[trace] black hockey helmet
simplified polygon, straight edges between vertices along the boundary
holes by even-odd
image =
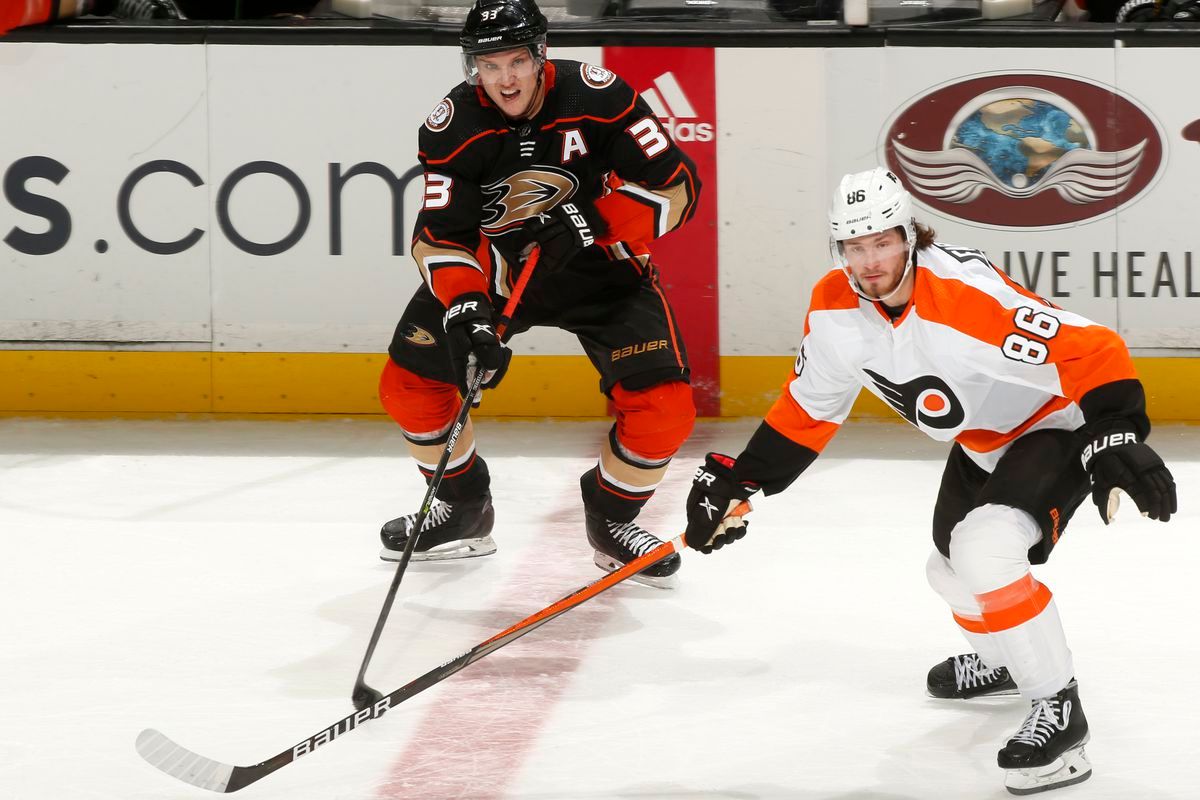
[[[474,56],[526,46],[540,67],[545,62],[547,21],[534,0],[477,0],[469,11],[460,36],[464,70],[467,80],[473,85],[478,85],[478,72],[475,67]]]

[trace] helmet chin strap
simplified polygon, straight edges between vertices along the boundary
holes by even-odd
[[[914,258],[914,248],[910,245],[905,267],[899,280],[894,288],[883,296],[877,297],[873,297],[862,290],[850,269],[847,265],[844,270],[855,293],[861,297],[871,302],[882,302],[886,304],[887,300],[900,291],[912,270]]]

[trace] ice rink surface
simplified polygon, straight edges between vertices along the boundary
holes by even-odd
[[[1020,699],[968,703],[932,700],[923,694],[926,669],[965,648],[945,606],[924,581],[931,511],[946,450],[905,425],[851,422],[788,493],[757,501],[747,539],[710,557],[688,551],[674,592],[623,583],[355,731],[238,793],[249,800],[354,800],[478,798],[903,800],[1007,797],[994,754],[1025,717]],[[350,689],[394,568],[377,559],[379,524],[418,506],[424,491],[396,428],[387,421],[64,420],[0,419],[0,631],[0,800],[188,800],[212,795],[156,772],[135,754],[134,738],[151,726],[201,754],[232,764],[250,765],[283,751],[350,712]],[[1128,500],[1115,526],[1104,528],[1090,502],[1081,507],[1051,562],[1034,573],[1054,591],[1075,657],[1082,701],[1092,728],[1092,780],[1045,796],[1060,800],[1158,800],[1200,797],[1196,734],[1200,713],[1200,647],[1191,617],[1200,555],[1200,428],[1162,426],[1151,440],[1177,476],[1182,511],[1168,526],[1141,519]],[[368,680],[388,693],[598,576],[583,531],[577,476],[593,464],[608,422],[484,421],[477,428],[493,477],[499,553],[484,559],[410,566]],[[681,531],[691,472],[709,448],[738,453],[757,421],[701,423],[640,520],[665,538]]]

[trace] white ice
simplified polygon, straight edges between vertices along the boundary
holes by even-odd
[[[852,422],[786,494],[756,501],[747,539],[710,557],[688,551],[675,592],[621,584],[401,706],[238,793],[247,798],[301,800],[416,798],[681,798],[879,800],[1006,797],[994,753],[1025,716],[1021,700],[959,703],[929,699],[922,689],[929,666],[966,648],[942,602],[924,582],[930,515],[946,450],[906,426]],[[68,420],[0,419],[0,794],[1,800],[183,800],[211,796],[148,767],[133,750],[137,732],[151,726],[207,757],[246,766],[281,752],[350,712],[349,691],[394,568],[377,559],[379,524],[416,507],[424,491],[389,421]],[[1055,800],[1200,798],[1195,739],[1200,712],[1200,650],[1192,617],[1200,552],[1200,509],[1191,490],[1200,480],[1200,428],[1163,427],[1152,438],[1180,484],[1181,513],[1166,526],[1139,517],[1128,500],[1114,526],[1105,528],[1089,500],[1079,511],[1049,565],[1034,571],[1054,592],[1064,619],[1092,732],[1093,779],[1053,794]],[[499,553],[484,559],[410,567],[368,679],[388,692],[597,577],[583,532],[577,476],[592,465],[607,422],[483,421],[477,431],[493,476]],[[641,520],[665,536],[679,532],[691,472],[707,449],[738,453],[756,422],[701,423]]]

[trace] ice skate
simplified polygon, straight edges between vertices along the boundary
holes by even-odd
[[[479,498],[447,502],[436,499],[423,523],[421,532],[411,557],[411,561],[427,561],[446,560],[485,556],[496,552],[497,548],[490,534],[494,524],[494,513],[489,492]],[[381,560],[399,561],[416,520],[416,514],[409,514],[385,523],[381,531],[383,547],[380,553]]]
[[[601,569],[611,572],[663,543],[660,539],[633,522],[624,523],[611,521],[599,514],[585,509],[587,538],[595,549],[594,562]],[[682,564],[679,554],[672,555],[635,575],[630,579],[642,584],[659,588],[673,588],[676,581],[674,575]]]
[[[970,653],[952,657],[934,666],[929,672],[927,678],[927,692],[932,697],[946,699],[969,699],[979,697],[1006,696],[1017,696],[1018,689],[1005,667],[988,668],[976,653]]]
[[[998,765],[1006,770],[1005,785],[1011,794],[1024,795],[1060,788],[1082,782],[1091,776],[1091,767],[1083,748],[1090,738],[1087,721],[1079,701],[1077,684],[1073,679],[1068,686],[1053,696],[1034,700],[1030,711],[1021,727],[998,753]]]

